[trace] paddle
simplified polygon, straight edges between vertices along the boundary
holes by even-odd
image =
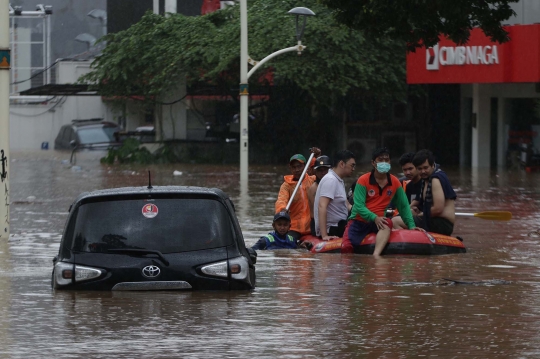
[[[512,217],[512,213],[507,211],[483,211],[485,212],[473,213],[455,213],[455,215],[460,216],[467,216],[476,217],[489,220],[493,220],[506,221],[510,220]]]
[[[307,162],[295,188],[291,197],[286,207],[287,212],[301,184],[309,166],[314,155],[314,153],[312,152]]]

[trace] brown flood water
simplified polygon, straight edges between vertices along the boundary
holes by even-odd
[[[530,238],[529,232],[540,229],[540,174],[529,174],[519,170],[470,172],[446,168],[458,195],[457,212],[477,212],[487,210],[504,210],[513,212],[514,219],[508,222],[497,222],[460,216],[454,233],[463,237],[468,250],[465,254],[438,256],[389,256],[378,262],[366,255],[312,254],[297,250],[259,252],[256,289],[250,292],[55,292],[50,289],[52,259],[56,253],[69,206],[80,192],[96,189],[147,184],[146,167],[109,167],[100,165],[96,153],[79,154],[76,168],[69,168],[69,153],[45,151],[28,153],[12,153],[9,165],[11,185],[11,238],[0,245],[0,358],[238,358],[313,358],[317,357],[364,358],[538,358],[540,354],[540,235]],[[230,195],[235,204],[246,242],[249,246],[270,230],[274,202],[286,167],[251,167],[248,195],[240,195],[238,166],[188,165],[151,166],[154,185],[195,185],[221,188]],[[455,284],[443,278],[476,283]],[[183,172],[181,176],[172,176],[175,170]]]

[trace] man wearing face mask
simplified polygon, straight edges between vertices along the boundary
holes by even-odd
[[[372,156],[372,171],[361,176],[357,180],[354,192],[354,203],[347,227],[342,241],[342,253],[348,253],[357,252],[358,248],[364,237],[371,233],[377,233],[373,256],[379,258],[387,243],[391,233],[392,221],[385,217],[386,210],[391,201],[395,204],[407,228],[412,229],[416,228],[412,216],[408,201],[405,193],[398,178],[388,173],[391,167],[389,150],[385,147],[374,149]]]

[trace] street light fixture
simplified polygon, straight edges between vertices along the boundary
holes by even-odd
[[[248,109],[248,98],[249,94],[248,87],[248,79],[253,73],[265,63],[274,57],[287,52],[296,51],[300,54],[306,48],[301,43],[301,39],[303,35],[306,23],[307,16],[313,16],[316,14],[309,9],[304,7],[298,7],[291,10],[288,13],[296,16],[296,34],[298,45],[280,50],[279,50],[267,56],[260,61],[255,61],[248,57],[247,11],[247,0],[240,0],[241,45],[240,58],[240,154],[240,178],[241,184],[244,188],[248,180],[248,169],[249,163],[248,156],[249,152]],[[252,69],[248,72],[248,63],[254,65]],[[300,28],[300,17],[303,17],[303,23]]]
[[[288,13],[296,16],[296,32],[297,42],[301,42],[305,28],[308,15],[309,16],[315,16],[315,13],[309,9],[304,7],[296,7],[289,11]],[[299,22],[301,16],[303,19],[303,23],[300,29]]]

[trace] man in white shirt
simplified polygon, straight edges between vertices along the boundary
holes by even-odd
[[[307,192],[309,206],[311,219],[310,223],[311,235],[316,236],[315,224],[314,215],[314,204],[316,192],[319,184],[322,179],[328,172],[332,166],[332,160],[327,156],[324,155],[317,158],[315,162],[313,167],[316,178],[314,183],[309,188]]]
[[[333,159],[333,167],[329,170],[327,175],[323,177],[317,189],[314,205],[314,216],[316,233],[324,240],[328,240],[334,238],[342,237],[347,221],[348,213],[351,206],[347,199],[343,178],[350,177],[355,169],[356,163],[353,152],[347,150],[343,150],[336,153]]]

